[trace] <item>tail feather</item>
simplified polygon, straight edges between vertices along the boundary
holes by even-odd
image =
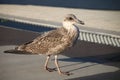
[[[15,49],[8,50],[4,51],[4,53],[8,53],[17,54],[37,54],[35,53],[27,52],[25,49],[27,45],[33,42],[34,41],[29,41],[31,42],[28,42],[17,47],[15,47]]]
[[[4,51],[4,53],[8,53],[15,54],[20,54],[29,55],[34,54],[29,52],[17,50],[15,49],[10,49],[12,50],[8,50]]]

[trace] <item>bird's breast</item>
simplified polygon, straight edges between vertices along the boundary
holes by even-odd
[[[68,35],[72,44],[74,45],[74,44],[78,38],[79,36],[79,30],[77,26],[74,25],[72,26],[71,27],[68,31],[67,35]]]

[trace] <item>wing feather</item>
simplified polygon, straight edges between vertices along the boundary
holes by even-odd
[[[45,33],[41,35],[36,38],[31,42],[27,44],[25,44],[24,50],[28,52],[36,53],[40,54],[38,53],[44,54],[57,53],[63,51],[63,47],[64,49],[67,45],[68,47],[69,42],[67,34],[66,36],[67,31],[65,29],[61,28],[55,30],[53,30]]]

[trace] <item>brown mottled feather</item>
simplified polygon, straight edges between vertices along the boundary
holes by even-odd
[[[48,55],[53,54],[57,54],[61,52],[65,49],[71,46],[72,45],[70,41],[71,41],[70,38],[69,34],[68,36],[67,34],[67,30],[63,28],[58,28],[58,29],[47,32],[42,35],[38,37],[32,41],[22,45],[17,48],[18,50],[30,52],[34,54],[47,54]]]
[[[79,34],[79,30],[77,26],[76,27],[75,23],[83,24],[85,23],[76,18],[76,16],[72,14],[68,14],[64,19],[63,23],[63,27],[59,28],[58,29],[47,32],[41,35],[32,41],[26,43],[17,47],[16,49],[12,50],[3,51],[6,53],[15,53],[13,52],[17,53],[19,52],[21,54],[25,54],[20,52],[26,52],[32,54],[44,54],[48,55],[44,66],[45,69],[50,72],[54,70],[48,67],[48,63],[50,58],[50,55],[55,55],[55,64],[57,68],[59,74],[70,75],[72,74],[68,72],[62,72],[59,67],[57,58],[57,54],[61,53],[63,51],[69,47],[73,46],[78,38]]]

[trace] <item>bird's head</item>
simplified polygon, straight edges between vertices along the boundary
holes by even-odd
[[[73,14],[67,14],[64,19],[63,24],[63,25],[66,24],[72,25],[76,23],[83,25],[86,24],[84,22],[80,20]]]

